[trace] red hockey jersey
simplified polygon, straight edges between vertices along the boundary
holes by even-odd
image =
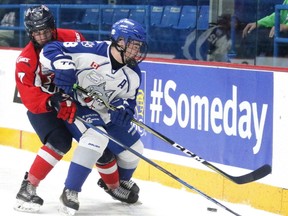
[[[42,66],[39,61],[39,54],[41,50],[34,47],[33,42],[30,41],[21,52],[16,61],[16,69],[15,73],[16,85],[21,97],[22,102],[28,110],[35,114],[48,112],[46,104],[47,100],[56,89],[52,82],[54,76],[52,72]],[[67,29],[61,29],[57,28],[57,40],[62,42],[71,41],[84,41],[85,39],[82,34],[76,31]]]

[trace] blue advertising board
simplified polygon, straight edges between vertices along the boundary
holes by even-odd
[[[137,99],[138,103],[136,115],[137,119],[199,156],[208,161],[249,169],[255,169],[263,165],[272,163],[273,95],[273,73],[220,67],[165,63],[147,62],[142,62],[141,67],[143,74],[143,80]],[[139,128],[145,148],[181,155],[185,154]]]

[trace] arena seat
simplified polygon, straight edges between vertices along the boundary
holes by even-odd
[[[81,29],[98,29],[99,24],[100,10],[99,8],[88,8],[87,10],[86,8],[85,14],[83,16],[81,21],[80,22],[76,22],[76,26],[80,28]]]
[[[186,5],[182,7],[181,13],[178,24],[179,25],[173,26],[175,29],[186,30],[190,30],[195,28],[196,27],[197,19],[197,6],[194,6]]]
[[[130,10],[129,18],[134,20],[143,25],[145,25],[146,12],[145,8],[135,8]]]
[[[200,5],[199,11],[199,15],[197,23],[197,30],[204,30],[208,29],[209,25],[209,6],[207,5],[202,5],[201,7]]]

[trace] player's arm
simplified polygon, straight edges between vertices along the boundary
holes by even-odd
[[[41,80],[33,70],[24,63],[21,62],[16,64],[16,71],[15,75],[16,85],[20,95],[22,103],[25,105],[28,110],[34,113],[44,113],[49,111],[47,108],[46,104],[48,99],[51,95],[48,93],[46,89],[42,88],[42,84],[40,80]]]
[[[76,70],[77,68],[73,59],[73,58],[77,59],[81,55],[95,53],[95,43],[85,41],[83,45],[81,42],[53,42],[46,45],[42,50],[40,54],[40,61],[43,65],[51,70],[55,73],[54,83],[59,87],[63,89],[66,93],[70,93],[72,90],[73,84],[76,83]]]
[[[70,55],[64,52],[65,48],[64,44],[66,44],[66,46],[71,43],[71,46],[75,47],[79,44],[77,42],[54,42],[47,44],[42,50],[40,54],[40,62],[46,67],[53,71],[55,75],[54,79],[54,83],[60,88],[64,90],[66,93],[70,93],[72,89],[73,84],[76,82],[76,69],[75,64]]]
[[[55,109],[58,113],[57,117],[61,119],[66,120],[70,123],[74,121],[77,109],[76,105],[73,101],[69,96],[59,92],[53,94],[47,91],[47,89],[42,86],[41,80],[36,73],[29,68],[26,64],[20,63],[16,63],[16,75],[15,79],[17,88],[20,94],[22,102],[29,111],[35,114],[37,114],[49,112]],[[50,88],[51,92],[53,90]]]

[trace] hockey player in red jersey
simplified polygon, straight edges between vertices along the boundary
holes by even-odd
[[[43,199],[37,195],[36,189],[39,184],[62,158],[64,154],[70,150],[72,141],[72,136],[66,128],[64,121],[73,122],[76,114],[76,106],[69,96],[61,92],[52,82],[54,77],[53,73],[39,63],[39,54],[43,46],[47,43],[54,40],[61,41],[71,41],[76,42],[86,40],[79,32],[72,30],[56,28],[54,16],[45,5],[32,7],[27,9],[24,20],[25,27],[30,40],[17,59],[15,77],[17,87],[23,103],[28,110],[27,113],[29,120],[35,131],[44,145],[39,150],[37,155],[30,168],[29,172],[26,173],[20,189],[16,197],[16,201],[15,210],[29,212],[38,212],[43,204]],[[115,157],[108,161],[106,160],[104,164],[96,163],[101,177],[108,186],[115,187],[119,186],[119,177]]]

